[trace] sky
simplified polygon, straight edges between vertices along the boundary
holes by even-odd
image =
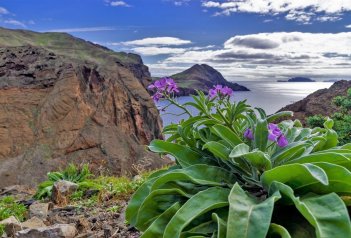
[[[178,0],[0,0],[0,26],[15,29],[24,29],[42,32],[66,32],[73,35],[108,47],[116,51],[130,52],[139,54],[154,76],[164,76],[179,72],[195,64],[209,64],[221,72],[229,80],[267,80],[286,79],[296,76],[306,76],[317,80],[336,79],[351,79],[351,0]]]

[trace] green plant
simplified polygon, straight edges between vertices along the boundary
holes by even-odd
[[[347,92],[347,96],[337,96],[333,99],[333,103],[338,107],[339,107],[339,111],[330,116],[334,121],[334,130],[338,133],[339,137],[340,145],[343,145],[351,142],[351,118],[350,114],[351,110],[351,87]],[[307,118],[307,124],[311,127],[322,127],[323,123],[328,119],[320,115],[316,115]]]
[[[84,165],[80,168],[79,168],[73,164],[70,164],[69,166],[62,171],[50,172],[48,174],[48,180],[45,181],[40,184],[34,197],[37,199],[42,199],[51,196],[53,186],[55,182],[62,180],[70,181],[71,182],[76,183],[81,187],[86,187],[93,186],[93,184],[89,183],[88,179],[92,175],[87,164]]]
[[[4,224],[0,224],[0,236],[2,236],[5,232],[5,225]]]
[[[23,221],[25,217],[26,211],[27,213],[27,208],[22,204],[17,203],[12,196],[6,196],[0,199],[0,221],[8,218],[11,216],[15,216],[19,221]],[[0,230],[1,232],[1,228]]]
[[[284,121],[277,125],[271,123],[280,117],[292,115],[289,111],[267,116],[263,110],[258,108],[254,110],[244,102],[232,103],[227,96],[223,96],[220,86],[214,99],[198,91],[198,97],[193,96],[194,102],[187,103],[181,107],[191,106],[197,109],[197,115],[191,115],[190,110],[184,111],[189,115],[188,119],[164,128],[164,133],[170,135],[166,141],[153,140],[148,148],[153,152],[172,155],[176,161],[176,166],[156,172],[136,191],[129,203],[126,212],[126,218],[130,224],[142,231],[142,238],[216,237],[221,238],[250,238],[279,237],[285,238],[294,237],[351,237],[351,225],[347,207],[351,205],[349,198],[351,194],[351,144],[337,147],[338,139],[337,134],[332,130],[333,121],[329,119],[324,124],[324,128],[303,128],[299,121]]]

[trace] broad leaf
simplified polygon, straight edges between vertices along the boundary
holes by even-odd
[[[223,207],[228,206],[228,195],[230,191],[227,189],[217,187],[213,187],[205,190],[196,194],[183,205],[177,212],[170,221],[165,229],[163,238],[171,237],[178,238],[183,230],[192,220],[209,211],[219,208]]]
[[[237,184],[235,184],[230,193],[229,198],[229,212],[227,228],[227,237],[236,238],[265,238],[267,234],[270,224],[270,222],[273,211],[275,201],[279,199],[280,197],[279,193],[274,194],[266,200],[261,202],[255,198],[250,196]]]

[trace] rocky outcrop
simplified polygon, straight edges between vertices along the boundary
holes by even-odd
[[[294,111],[294,118],[301,120],[304,124],[307,117],[315,115],[319,115],[330,116],[338,110],[336,106],[332,102],[333,98],[339,95],[346,95],[348,90],[351,86],[351,81],[342,80],[335,83],[328,89],[322,89],[315,92],[311,94],[302,100],[296,102],[281,109],[280,111]]]
[[[249,91],[249,89],[236,83],[228,82],[222,75],[222,74],[210,66],[205,64],[196,64],[190,68],[180,73],[170,76],[170,77],[174,79],[178,86],[179,90],[178,96],[187,96],[191,94],[196,94],[196,90],[200,90],[207,94],[210,88],[211,88],[215,85],[219,84],[225,86],[227,86],[235,91]]]
[[[158,112],[142,83],[143,79],[136,78],[146,76],[143,70],[149,72],[143,66],[135,67],[136,71],[132,70],[124,64],[112,63],[106,65],[73,58],[64,54],[57,54],[43,48],[34,46],[2,47],[0,42],[0,187],[12,184],[36,184],[46,176],[47,172],[61,168],[72,162],[77,164],[90,163],[92,171],[99,173],[106,173],[116,175],[132,175],[142,168],[153,168],[163,165],[164,161],[157,156],[146,151],[144,145],[148,144],[152,139],[161,137],[161,123]]]

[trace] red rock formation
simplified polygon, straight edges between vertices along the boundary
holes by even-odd
[[[154,168],[162,165],[166,162],[146,151],[143,145],[148,144],[152,139],[161,137],[161,124],[157,110],[142,84],[142,80],[137,78],[130,68],[119,64],[102,65],[74,60],[65,56],[55,54],[42,48],[30,46],[0,48],[0,187],[11,184],[35,184],[43,179],[48,171],[55,170],[72,162],[77,164],[89,162],[93,171],[118,175],[134,174],[139,168]]]

